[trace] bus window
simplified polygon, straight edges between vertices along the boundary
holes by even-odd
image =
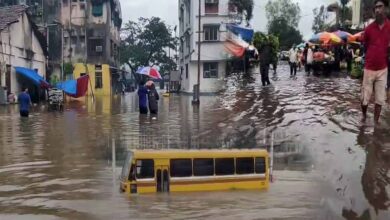
[[[151,159],[142,159],[136,161],[136,177],[139,179],[150,178],[154,178],[154,161]]]
[[[236,173],[239,174],[253,174],[254,172],[254,158],[236,158]]]
[[[218,175],[234,175],[235,168],[234,163],[234,158],[217,158],[219,159],[215,159],[215,174]]]
[[[193,162],[193,168],[194,176],[213,176],[214,174],[214,160],[212,159],[194,159]]]
[[[255,172],[258,173],[262,173],[260,174],[266,173],[266,167],[265,158],[263,157],[259,157],[255,158]]]
[[[128,179],[129,174],[130,170],[130,166],[132,161],[132,152],[128,152],[122,168],[121,178],[124,180]]]
[[[174,159],[170,160],[170,173],[171,177],[188,177],[192,176],[192,163],[191,159]]]

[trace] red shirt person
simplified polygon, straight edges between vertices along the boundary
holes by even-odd
[[[363,121],[365,121],[367,116],[367,110],[370,99],[374,90],[375,92],[375,108],[374,117],[375,123],[378,123],[382,107],[385,103],[386,99],[386,89],[388,69],[387,64],[387,51],[390,41],[390,21],[387,20],[386,15],[386,10],[388,6],[387,0],[375,0],[375,22],[371,23],[364,31],[363,40],[366,51],[363,83],[362,88],[362,103]]]

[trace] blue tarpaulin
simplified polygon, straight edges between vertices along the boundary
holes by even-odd
[[[22,67],[15,67],[16,72],[25,77],[31,80],[35,85],[40,86],[46,87],[49,86],[49,83],[41,76],[34,70]]]
[[[253,38],[254,34],[254,30],[249,28],[241,27],[237,25],[233,24],[227,24],[226,26],[228,30],[235,34],[236,35],[240,36],[241,38],[247,42],[251,42]]]
[[[56,86],[56,88],[57,88],[64,91],[66,94],[71,95],[76,95],[77,93],[77,81],[75,80],[69,80],[67,81],[58,83]]]

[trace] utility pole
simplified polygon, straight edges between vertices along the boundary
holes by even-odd
[[[198,61],[197,59],[198,65],[198,69],[197,84],[194,90],[194,99],[192,100],[192,104],[197,105],[201,104],[200,103],[200,81],[201,63],[200,64],[201,56],[201,0],[199,0],[198,15]]]

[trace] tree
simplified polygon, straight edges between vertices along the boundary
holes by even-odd
[[[153,17],[151,18],[139,18],[137,22],[130,21],[124,26],[120,52],[121,63],[129,66],[133,74],[135,74],[137,69],[142,66],[159,66],[162,75],[168,74],[170,70],[176,69],[176,64],[174,60],[166,54],[169,49],[175,49],[177,40],[172,37],[172,30],[159,18]]]
[[[288,26],[293,27],[297,27],[299,23],[301,17],[300,15],[301,11],[298,3],[293,3],[292,0],[272,0],[274,1],[269,0],[267,4],[266,5],[266,15],[268,19],[268,26],[273,22],[276,20],[285,19],[285,21],[287,21]]]
[[[266,14],[268,18],[268,24],[267,26],[268,30],[268,34],[273,35],[279,39],[280,48],[285,49],[290,48],[292,44],[297,44],[302,42],[302,35],[296,27],[298,26],[301,17],[300,14],[300,8],[298,3],[293,3],[292,0],[275,0],[273,1],[269,0],[266,6]]]
[[[326,9],[324,5],[323,5],[319,8],[317,8],[313,9],[314,19],[312,29],[314,33],[316,33],[327,30],[329,27],[329,26],[326,22],[328,18],[328,14]]]
[[[261,32],[256,32],[255,31],[253,40],[253,44],[259,51],[260,49],[260,47],[261,49],[264,43],[267,39],[267,35]]]
[[[289,26],[289,22],[285,19],[281,18],[277,20],[273,20],[269,25],[268,30],[269,34],[271,34],[275,36],[279,39],[280,49],[285,50],[289,48],[294,44],[298,44],[302,42],[303,41],[301,33],[295,28],[291,26]]]
[[[261,32],[255,32],[254,37],[253,44],[259,52],[262,48],[265,42],[268,41],[270,44],[272,48],[272,54],[273,58],[271,59],[276,59],[277,61],[277,52],[279,51],[280,47],[279,39],[278,37],[271,34],[272,35],[267,35]]]
[[[229,5],[237,8],[237,12],[244,18],[247,23],[247,25],[249,25],[249,21],[253,18],[253,12],[254,4],[253,0],[229,0]]]

